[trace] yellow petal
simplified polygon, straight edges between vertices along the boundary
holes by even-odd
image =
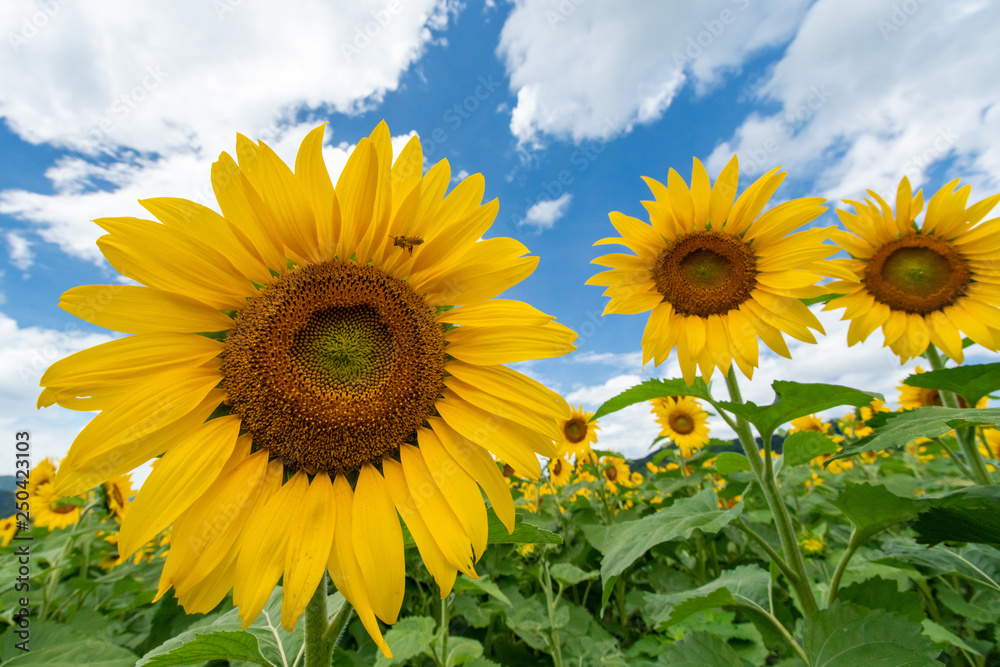
[[[739,169],[737,157],[734,155],[720,173],[712,188],[709,218],[713,229],[724,229],[737,193]]]
[[[174,447],[158,461],[131,505],[122,523],[119,540],[119,553],[125,559],[168,526],[214,483],[234,448],[239,431],[240,419],[234,416],[224,416],[207,422]]]
[[[696,229],[705,229],[708,220],[711,198],[711,184],[707,173],[703,165],[697,158],[693,158],[693,163],[691,187],[691,196],[693,207],[693,221]]]
[[[300,470],[271,497],[251,518],[246,528],[246,537],[237,562],[237,576],[233,591],[233,602],[239,606],[243,629],[247,628],[257,617],[269,598],[284,569],[289,532],[288,517],[292,517],[299,507],[308,487],[308,475]]]
[[[775,168],[763,175],[754,183],[737,199],[732,208],[725,230],[733,234],[740,235],[745,232],[763,209],[785,177],[786,173],[777,173],[779,168]]]
[[[501,299],[493,299],[484,303],[464,306],[446,311],[438,316],[438,321],[461,325],[474,326],[521,325],[543,325],[550,321],[554,318],[521,301]]]
[[[555,321],[542,326],[459,327],[446,332],[445,337],[448,342],[447,353],[459,360],[482,365],[504,364],[527,360],[561,356],[575,349],[571,342],[576,339],[576,333]]]
[[[261,197],[253,188],[249,180],[229,154],[223,152],[212,166],[212,184],[217,201],[223,214],[244,236],[252,247],[260,256],[267,267],[279,273],[284,273],[287,268],[283,244]]]
[[[338,474],[333,483],[336,512],[334,539],[328,563],[328,568],[331,578],[338,590],[352,605],[370,636],[386,657],[391,658],[392,654],[382,635],[376,620],[355,552],[353,537],[352,517],[354,500],[354,494],[348,481],[344,476]]]
[[[695,230],[694,211],[694,206],[690,190],[678,172],[671,168],[668,172],[667,186],[669,202],[678,225],[678,229],[688,233]]]
[[[417,509],[441,550],[450,563],[463,572],[474,578],[479,578],[473,567],[473,552],[469,535],[437,486],[420,450],[413,446],[404,444],[400,448],[400,456],[407,487]]]
[[[314,476],[299,505],[289,517],[289,534],[284,567],[282,610],[281,625],[287,632],[291,632],[323,578],[332,547],[336,518],[335,500],[331,481],[328,474],[320,472]]]
[[[165,332],[192,333],[225,331],[232,326],[233,320],[220,311],[183,295],[142,286],[124,285],[86,285],[72,288],[61,295],[59,306],[69,313],[97,326],[125,333],[138,334]]]
[[[552,418],[544,416],[527,407],[501,399],[485,390],[452,377],[447,377],[444,385],[462,399],[500,418],[509,420],[526,427],[553,440],[561,440],[563,436],[560,429]]]
[[[428,422],[441,443],[451,456],[485,491],[497,516],[510,532],[514,530],[515,511],[511,493],[495,461],[486,450],[458,433],[443,420],[437,417],[430,417]]]
[[[391,136],[387,125],[383,119],[368,136],[376,153],[378,162],[377,179],[377,187],[371,221],[361,242],[356,251],[356,262],[365,263],[372,259],[377,266],[382,263],[382,250],[387,244],[391,244],[387,233],[391,217],[392,207],[391,174],[392,155]]]
[[[451,591],[457,574],[457,568],[449,562],[438,545],[426,523],[420,515],[407,487],[402,465],[393,459],[385,459],[382,464],[386,483],[397,510],[402,518],[415,542],[424,564],[439,586],[441,599],[446,598]]]
[[[308,194],[289,167],[280,159],[268,145],[261,141],[259,145],[258,163],[261,170],[261,179],[257,189],[265,203],[275,227],[284,244],[295,254],[315,262],[323,260],[316,220]]]
[[[445,371],[465,382],[504,399],[524,406],[557,419],[569,419],[571,415],[570,407],[563,397],[536,381],[516,371],[500,365],[485,366],[466,363],[458,360],[453,360],[446,363]]]
[[[296,157],[295,168],[295,175],[309,199],[315,220],[319,247],[318,257],[324,260],[333,259],[336,241],[340,236],[341,219],[339,206],[331,179],[323,158],[322,149],[326,122],[309,132],[303,140]]]
[[[378,158],[375,148],[368,138],[362,138],[351,154],[339,178],[335,188],[341,212],[341,238],[338,244],[338,254],[344,259],[349,259],[356,250],[368,229],[372,219],[378,187]]]
[[[480,558],[486,548],[488,537],[488,529],[487,514],[480,490],[474,481],[451,456],[434,433],[422,427],[418,432],[418,440],[423,458],[437,485],[459,519],[470,538],[475,558]]]
[[[404,548],[397,514],[384,478],[369,463],[361,468],[355,490],[352,519],[352,533],[357,560],[362,573],[374,613],[387,624],[395,624],[402,602],[405,584]]]

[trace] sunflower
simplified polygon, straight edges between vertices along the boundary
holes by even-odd
[[[830,424],[824,422],[814,415],[808,415],[791,420],[791,428],[790,433],[802,431],[813,431],[821,433],[827,433],[830,428]]]
[[[842,320],[849,320],[848,345],[864,340],[881,326],[886,345],[904,362],[923,353],[931,342],[959,364],[963,361],[962,333],[989,350],[1000,350],[1000,269],[994,259],[1000,247],[1000,218],[978,224],[1000,199],[1000,193],[966,208],[971,186],[959,188],[957,179],[945,185],[929,200],[923,222],[918,226],[915,219],[923,208],[922,190],[913,197],[908,179],[904,177],[897,190],[895,213],[881,196],[868,190],[874,201],[846,201],[855,207],[856,215],[838,209],[840,219],[850,232],[836,231],[830,237],[852,256],[834,262],[853,274],[853,279],[829,283],[829,292],[842,295],[828,302],[824,309],[846,308]]]
[[[384,122],[355,146],[335,186],[322,159],[323,125],[306,135],[292,170],[265,144],[237,135],[236,160],[224,152],[212,168],[212,183],[221,214],[184,199],[150,199],[140,202],[158,221],[114,217],[95,221],[108,232],[97,243],[112,266],[141,285],[75,287],[62,296],[61,307],[92,323],[131,335],[59,360],[43,375],[39,404],[101,411],[77,437],[55,480],[61,494],[78,493],[162,454],[122,521],[119,550],[126,557],[172,524],[172,545],[163,570],[158,596],[172,588],[187,612],[208,612],[231,590],[245,628],[257,617],[278,580],[283,577],[282,626],[291,631],[327,571],[385,655],[390,655],[376,619],[395,623],[405,590],[402,518],[445,597],[460,570],[470,576],[487,543],[487,514],[478,483],[508,530],[513,530],[514,504],[491,452],[537,480],[541,469],[535,453],[555,457],[556,421],[570,416],[557,394],[503,364],[569,353],[576,334],[526,303],[494,298],[532,273],[539,260],[510,238],[483,239],[498,211],[497,200],[481,205],[486,183],[480,174],[465,178],[445,197],[452,173],[444,160],[423,175],[421,142],[414,136],[394,161],[388,128]]]
[[[943,406],[939,390],[917,387],[905,384],[901,384],[896,387],[900,393],[899,404],[904,409],[914,409],[927,406]],[[980,399],[977,403],[976,408],[984,408],[988,405],[989,397],[987,396]],[[959,405],[962,409],[968,407],[964,399],[960,396],[956,396]],[[915,373],[920,374],[926,372],[918,365],[915,369]]]
[[[36,495],[38,492],[38,488],[45,484],[51,484],[55,476],[55,466],[50,458],[46,458],[39,462],[30,473],[26,489],[29,495]]]
[[[51,482],[38,486],[34,495],[29,496],[30,509],[32,520],[35,526],[46,528],[50,530],[67,527],[76,523],[81,515],[81,507],[71,502],[65,502],[66,497],[71,494],[57,494],[55,485]]]
[[[558,451],[560,455],[580,457],[592,450],[592,444],[596,444],[597,438],[598,423],[589,421],[595,413],[584,411],[582,404],[578,406],[569,406],[570,413],[569,418],[558,420],[558,426],[562,435],[557,444]]]
[[[123,520],[130,505],[132,497],[137,493],[132,487],[131,476],[126,474],[114,478],[105,483],[105,489],[107,496],[107,506],[109,514],[113,516],[119,523]]]
[[[683,397],[665,397],[652,400],[654,415],[662,430],[661,435],[671,439],[684,458],[689,458],[709,442],[709,429],[707,421],[708,416],[696,398]]]
[[[18,531],[18,527],[16,515],[7,518],[0,521],[0,547],[7,547]]]
[[[821,198],[794,199],[760,214],[785,175],[775,169],[762,176],[735,200],[739,168],[735,156],[711,186],[703,165],[695,158],[691,187],[671,168],[666,185],[645,177],[655,199],[643,202],[652,224],[614,211],[609,218],[622,237],[600,240],[594,245],[616,243],[628,247],[634,254],[607,254],[592,262],[612,269],[591,277],[586,283],[608,287],[603,294],[611,298],[604,313],[636,314],[652,310],[642,340],[644,364],[652,359],[658,367],[677,346],[678,360],[686,383],[692,384],[698,367],[707,382],[717,367],[726,375],[734,361],[748,378],[758,364],[758,336],[776,353],[791,358],[781,332],[808,343],[816,342],[810,328],[822,332],[820,321],[799,299],[823,295],[826,290],[815,285],[821,276],[835,275],[850,281],[854,274],[821,261],[839,249],[819,243],[828,237],[828,229],[815,229],[788,235],[791,231],[818,217],[824,210]]]
[[[619,486],[631,487],[631,472],[629,467],[623,459],[616,457],[603,457],[600,462],[601,466],[601,472],[604,477],[607,489],[613,493],[617,493]]]
[[[569,482],[573,469],[573,465],[563,456],[558,456],[549,462],[548,467],[550,479],[553,485],[558,486],[563,486]]]
[[[986,457],[994,459],[1000,460],[1000,430],[993,428],[983,429],[982,434],[986,444],[981,448],[989,450],[983,452]]]

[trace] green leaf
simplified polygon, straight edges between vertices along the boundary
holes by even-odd
[[[900,614],[913,622],[921,622],[926,616],[924,611],[920,594],[914,591],[900,591],[898,582],[880,577],[875,577],[841,588],[837,594],[837,599],[856,604],[869,609],[877,609]]]
[[[798,431],[788,436],[783,445],[783,466],[794,466],[807,463],[816,457],[826,454],[834,454],[837,450],[837,444],[827,435],[814,431]]]
[[[845,446],[834,458],[839,459],[870,450],[879,451],[892,447],[900,447],[920,437],[934,438],[942,435],[953,429],[968,426],[1000,424],[1000,409],[950,408],[934,406],[929,406],[902,413],[881,413],[887,421],[871,434]]]
[[[874,561],[900,567],[900,562],[911,565],[923,566],[936,575],[953,573],[979,583],[1000,592],[1000,566],[994,549],[973,544],[969,544],[960,549],[949,548],[939,545],[927,547],[906,539],[891,539],[883,541],[881,550],[885,557]]]
[[[625,391],[607,401],[599,407],[591,421],[595,420],[634,404],[662,397],[673,396],[691,396],[705,400],[712,400],[707,386],[701,378],[696,378],[693,384],[689,386],[681,379],[662,380],[658,379],[648,380]]]
[[[827,500],[850,519],[857,531],[856,540],[862,542],[884,529],[901,522],[915,518],[922,507],[920,501],[899,497],[892,493],[883,485],[874,486],[867,482],[860,484],[847,482],[836,498]]]
[[[135,664],[136,656],[131,651],[106,641],[95,639],[77,639],[69,643],[59,644],[52,646],[36,646],[32,641],[30,652],[20,654],[11,659],[4,661],[4,665],[14,666],[75,667],[83,665],[90,667],[131,667]]]
[[[751,402],[740,404],[729,402],[719,402],[720,406],[748,420],[755,426],[762,437],[773,433],[779,426],[794,419],[841,405],[867,406],[875,399],[885,399],[881,394],[862,391],[837,385],[819,384],[806,384],[782,381],[776,381],[771,385],[777,397],[770,406],[758,406]]]
[[[946,628],[929,619],[922,620],[923,634],[933,642],[937,644],[948,644],[977,655],[982,655],[982,653],[971,646],[966,642]]]
[[[303,642],[303,622],[298,623],[292,633],[285,632],[280,625],[282,595],[280,587],[276,587],[261,613],[244,632],[236,608],[212,619],[209,623],[195,626],[150,651],[136,663],[137,667],[148,665],[156,667],[199,664],[214,660],[243,661],[265,666],[283,664],[282,655],[289,661],[293,660]],[[342,595],[336,593],[328,598],[328,608],[339,609],[344,602]]]
[[[472,579],[465,575],[457,577],[454,585],[453,590],[457,592],[462,591],[474,591],[491,596],[506,605],[511,607],[511,602],[501,590],[497,584],[484,576],[478,579]]]
[[[903,380],[904,384],[915,387],[948,391],[954,392],[963,398],[968,406],[975,406],[981,398],[1000,388],[1000,362],[991,364],[966,365],[923,373],[914,374]]]
[[[596,572],[586,572],[580,568],[570,563],[558,563],[550,566],[550,573],[552,577],[566,585],[574,585],[583,581],[597,578],[600,575]]]
[[[719,510],[717,494],[711,489],[707,489],[694,496],[680,500],[654,514],[632,521],[627,521],[610,526],[605,536],[605,543],[609,547],[602,560],[601,575],[606,590],[611,578],[618,575],[652,547],[663,542],[687,539],[697,528],[706,533],[716,533],[742,513],[742,501],[731,509]]]
[[[467,664],[471,661],[481,657],[484,651],[482,645],[475,639],[457,636],[448,638],[448,654],[445,663],[448,667],[455,665]]]
[[[922,501],[931,507],[919,516],[913,527],[918,534],[917,542],[921,544],[935,544],[946,541],[951,542],[967,542],[1000,545],[1000,486],[994,485],[964,489],[939,498],[929,498]]]
[[[390,660],[379,653],[375,663],[376,667],[386,667],[390,665],[409,664],[413,658],[424,653],[430,655],[430,647],[435,638],[434,629],[436,624],[433,618],[420,616],[412,616],[401,619],[385,633],[385,639],[389,646],[393,656]]]
[[[876,610],[871,610],[838,600],[830,607],[814,614],[805,621],[803,646],[814,667],[919,667],[941,665],[933,659],[940,653],[922,633],[922,627],[897,614]]]
[[[683,639],[670,645],[664,650],[659,659],[659,664],[675,667],[743,667],[743,662],[735,651],[728,643],[716,636],[705,632],[697,631],[688,631]]]
[[[716,456],[715,465],[716,472],[721,475],[728,475],[735,472],[750,471],[751,466],[746,456],[735,452],[722,452]]]
[[[647,613],[652,623],[665,626],[673,625],[696,613],[709,609],[730,606],[740,606],[762,611],[768,609],[771,578],[770,573],[756,565],[744,565],[724,572],[715,580],[695,589],[665,595],[647,594],[646,599],[649,608]]]
[[[515,528],[513,533],[508,533],[507,529],[499,519],[491,508],[488,514],[489,524],[488,543],[495,544],[517,544],[522,543],[545,544],[561,544],[563,540],[561,536],[536,526],[526,521],[522,512],[517,512],[515,516]]]

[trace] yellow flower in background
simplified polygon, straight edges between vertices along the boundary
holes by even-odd
[[[830,301],[824,309],[846,308],[842,319],[851,321],[848,333],[849,346],[863,340],[881,326],[886,344],[904,362],[923,353],[931,342],[959,364],[963,361],[962,334],[992,351],[1000,349],[1000,271],[995,258],[1000,248],[1000,218],[980,223],[1000,199],[998,194],[967,207],[971,186],[958,187],[957,179],[944,186],[929,200],[922,224],[915,220],[923,208],[922,190],[913,196],[908,178],[903,178],[897,190],[895,213],[881,196],[871,191],[865,203],[848,201],[857,212],[836,211],[849,232],[837,231],[830,237],[851,255],[851,259],[833,261],[853,274],[853,278],[828,284],[829,292],[843,295]]]
[[[563,486],[569,482],[573,469],[573,465],[566,460],[562,455],[551,460],[548,465],[549,476],[553,485],[558,486]]]
[[[601,466],[601,471],[605,481],[606,488],[613,493],[617,493],[620,486],[628,487],[631,486],[631,472],[628,466],[623,459],[616,457],[603,457],[600,462]]]
[[[927,406],[942,406],[941,396],[938,390],[916,387],[905,384],[901,384],[896,387],[900,393],[899,404],[904,409],[914,409]],[[989,397],[983,397],[977,403],[976,408],[987,408]],[[968,407],[964,399],[960,396],[956,396],[960,408]],[[920,374],[926,372],[918,365],[915,369],[915,373]]]
[[[758,364],[758,337],[779,355],[790,357],[782,332],[808,343],[816,342],[811,330],[824,331],[816,316],[798,299],[823,295],[826,289],[814,285],[821,277],[829,275],[851,280],[854,275],[822,260],[838,251],[836,247],[822,244],[830,230],[818,229],[789,233],[823,214],[822,198],[795,199],[761,212],[786,175],[774,168],[736,197],[739,167],[735,156],[711,185],[705,167],[695,158],[690,188],[676,171],[670,169],[666,185],[644,177],[655,199],[643,202],[652,224],[613,211],[610,221],[621,235],[594,244],[624,244],[633,254],[608,254],[592,262],[611,269],[588,279],[587,284],[604,286],[610,299],[604,313],[636,314],[651,311],[642,340],[643,364],[652,359],[659,366],[676,346],[684,380],[691,385],[699,368],[706,382],[717,367],[727,375],[733,360],[748,378]]]
[[[39,462],[30,472],[26,489],[29,496],[38,494],[38,488],[45,484],[51,484],[54,480],[56,467],[50,458],[46,458]]]
[[[57,494],[55,484],[47,483],[37,487],[35,495],[29,496],[31,518],[34,525],[52,530],[67,527],[76,523],[81,515],[81,508],[70,502],[64,502],[65,494]],[[79,499],[79,495],[72,498]]]
[[[994,459],[1000,460],[1000,429],[992,428],[987,428],[982,431],[989,451],[983,453],[987,456]]]
[[[132,487],[131,476],[127,474],[113,478],[104,484],[108,500],[108,510],[115,518],[119,523],[124,519],[132,498],[136,492]]]
[[[861,407],[860,409],[860,413],[862,421],[869,421],[876,413],[883,412],[891,412],[890,408],[888,408],[884,402],[878,399],[873,399],[869,406]]]
[[[825,544],[822,539],[814,536],[806,537],[800,540],[800,544],[805,552],[808,554],[819,554],[824,550]]]
[[[17,532],[17,520],[16,515],[7,518],[0,521],[0,547],[7,547],[10,543]]]
[[[483,239],[499,210],[496,200],[481,205],[486,183],[479,173],[464,179],[445,197],[452,176],[446,160],[423,173],[423,154],[417,136],[393,159],[389,128],[383,123],[356,145],[335,185],[322,158],[323,126],[306,135],[292,170],[267,146],[238,135],[235,160],[224,152],[212,168],[212,184],[223,215],[184,199],[150,199],[140,202],[158,221],[109,217],[96,222],[108,232],[97,244],[114,268],[140,285],[77,286],[62,296],[61,307],[92,323],[131,335],[59,360],[44,374],[39,405],[101,411],[76,439],[55,480],[60,494],[77,494],[162,454],[124,517],[118,546],[126,558],[172,523],[172,547],[165,563],[158,596],[172,588],[187,612],[208,612],[232,590],[245,628],[257,617],[279,579],[283,579],[282,626],[291,631],[327,570],[385,655],[391,655],[376,620],[395,623],[406,586],[400,515],[445,597],[459,571],[475,577],[474,563],[487,547],[487,516],[480,486],[508,531],[514,528],[514,502],[491,453],[536,480],[541,472],[536,454],[555,457],[556,421],[571,416],[561,397],[504,364],[562,355],[574,349],[575,333],[524,302],[494,298],[531,274],[538,262],[520,242],[507,238]]]
[[[830,424],[824,422],[814,415],[808,415],[791,420],[791,426],[790,433],[802,431],[813,431],[823,433],[827,433],[830,428]]]
[[[683,458],[689,458],[709,442],[709,429],[707,421],[708,416],[696,398],[682,396],[657,398],[651,401],[653,407],[652,411],[661,429],[661,435],[670,438],[680,451]]]
[[[580,457],[592,451],[592,445],[597,444],[597,437],[598,423],[589,421],[595,413],[584,411],[582,404],[578,406],[569,406],[571,415],[566,419],[558,420],[558,427],[562,435],[561,440],[557,441],[557,448],[560,455]]]

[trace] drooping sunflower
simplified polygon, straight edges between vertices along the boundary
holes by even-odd
[[[652,359],[657,366],[666,360],[675,346],[685,382],[693,383],[698,367],[707,382],[717,366],[725,375],[734,361],[748,378],[758,363],[758,337],[779,355],[790,357],[782,332],[808,343],[816,342],[811,330],[824,331],[818,319],[799,299],[823,295],[826,290],[814,284],[823,276],[834,275],[850,281],[855,274],[822,261],[839,249],[820,243],[829,236],[829,229],[815,229],[789,234],[819,216],[824,210],[821,198],[793,199],[760,214],[786,174],[775,169],[765,174],[736,198],[739,168],[735,156],[711,185],[705,167],[695,158],[691,187],[671,168],[666,185],[645,176],[655,200],[643,202],[652,224],[615,211],[609,218],[623,238],[606,238],[594,244],[623,244],[635,254],[608,254],[592,261],[611,270],[592,276],[586,283],[607,287],[604,294],[611,297],[604,313],[636,314],[652,310],[642,340],[644,364]]]
[[[562,435],[557,444],[558,451],[560,455],[581,457],[592,451],[592,447],[597,441],[598,422],[589,422],[595,413],[584,411],[582,404],[578,406],[569,406],[570,414],[568,418],[558,420],[558,426]]]
[[[943,406],[939,390],[917,387],[902,383],[896,387],[900,391],[899,404],[904,409],[914,409],[927,406]],[[984,408],[989,404],[989,397],[985,396],[978,401],[975,407]],[[964,408],[968,407],[964,399],[956,395],[959,407]],[[915,369],[915,373],[920,374],[926,372],[918,365]]]
[[[573,465],[562,455],[556,457],[549,462],[548,467],[550,480],[554,486],[563,486],[569,482],[573,469]]]
[[[670,438],[677,447],[684,458],[689,458],[708,443],[709,439],[708,415],[702,408],[699,402],[693,397],[680,396],[652,399],[653,407],[652,411],[661,429],[661,435]]]
[[[849,320],[848,345],[864,340],[880,326],[887,346],[904,362],[923,353],[931,342],[959,364],[963,361],[962,333],[989,350],[1000,350],[1000,268],[995,259],[1000,247],[1000,217],[979,224],[1000,199],[1000,193],[967,207],[971,186],[958,187],[957,179],[940,188],[930,199],[921,225],[915,222],[924,205],[922,190],[913,195],[909,181],[904,176],[897,190],[895,213],[884,199],[871,190],[865,203],[847,200],[857,212],[836,211],[849,232],[837,230],[830,237],[852,256],[834,263],[853,273],[853,279],[828,284],[829,292],[843,295],[830,301],[824,309],[846,308],[842,320]]]
[[[505,237],[482,240],[499,210],[496,200],[483,205],[484,177],[467,177],[445,196],[452,175],[446,160],[424,173],[420,139],[413,137],[394,161],[388,128],[384,122],[355,146],[335,186],[322,159],[323,125],[305,136],[292,170],[266,145],[238,135],[235,160],[224,152],[212,168],[212,183],[221,214],[184,199],[160,198],[140,202],[158,221],[114,217],[95,221],[108,232],[97,244],[113,267],[140,284],[72,288],[61,298],[64,309],[94,324],[132,335],[78,353],[53,365],[43,376],[40,404],[101,411],[76,439],[55,480],[61,494],[78,493],[162,454],[122,521],[119,549],[126,558],[171,524],[173,533],[158,595],[172,588],[188,612],[209,611],[231,590],[245,627],[257,617],[278,580],[283,577],[282,626],[291,630],[327,570],[384,654],[390,654],[375,618],[394,624],[405,592],[401,516],[444,597],[460,571],[476,577],[473,565],[487,545],[487,516],[480,486],[507,528],[513,529],[514,504],[491,452],[537,480],[541,470],[536,455],[555,456],[556,420],[569,416],[557,394],[503,364],[569,353],[576,334],[526,303],[494,298],[529,275],[538,263],[521,243]]]

